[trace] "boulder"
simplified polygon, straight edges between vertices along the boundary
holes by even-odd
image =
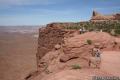
[[[72,59],[75,59],[79,57],[80,56],[78,56],[75,54],[65,54],[60,57],[60,62],[66,62]]]
[[[56,44],[55,46],[55,50],[57,50],[61,48],[61,45],[60,44]]]

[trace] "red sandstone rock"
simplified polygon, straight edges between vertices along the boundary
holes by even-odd
[[[108,20],[116,21],[120,20],[120,14],[119,13],[111,15],[103,15],[95,11],[93,11],[93,13],[92,17],[90,21],[96,22],[99,21],[110,21]]]

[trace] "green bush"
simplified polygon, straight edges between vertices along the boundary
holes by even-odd
[[[72,69],[81,69],[81,66],[78,64],[74,64],[73,66],[72,64]]]
[[[120,34],[120,29],[115,29],[115,34]]]
[[[80,23],[76,23],[74,25],[71,25],[71,26],[64,26],[65,29],[71,29],[71,30],[79,30],[79,29],[84,27],[86,30],[88,30],[88,31],[95,31],[95,30],[99,30],[100,31],[102,28],[103,32],[111,33],[111,30],[114,29],[116,34],[115,35],[117,34],[117,35],[120,35],[120,21],[117,22],[116,21],[103,21],[103,22],[80,22]],[[113,35],[114,35],[114,34]]]
[[[92,44],[92,40],[89,40],[88,38],[87,43],[87,44],[91,45]]]

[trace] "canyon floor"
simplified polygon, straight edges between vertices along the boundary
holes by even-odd
[[[17,31],[13,30],[15,32],[9,32],[8,29],[1,29],[0,27],[0,80],[23,80],[24,77],[31,72],[36,70],[36,55],[37,49],[36,51],[37,47],[37,37],[36,39],[33,35],[37,33],[21,33]]]

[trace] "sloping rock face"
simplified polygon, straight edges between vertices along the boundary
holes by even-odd
[[[116,21],[120,20],[120,13],[112,15],[103,15],[95,11],[93,11],[93,13],[92,17],[90,21],[96,22],[101,21],[108,21],[110,20],[113,21],[111,20]]]
[[[37,62],[39,66],[39,61],[45,54],[53,49],[56,44],[64,42],[63,41],[64,36],[63,36],[65,33],[63,30],[57,27],[53,27],[49,26],[51,27],[42,28],[39,30],[39,34],[38,45],[38,51],[36,55],[37,55]]]
[[[56,27],[52,28],[54,27],[47,27],[43,29],[41,29],[40,28],[39,33],[38,46],[38,53],[40,53],[39,57],[41,58],[41,57],[45,55],[45,53],[51,50],[52,48],[53,50],[54,45],[58,43],[62,43],[63,36],[65,32],[60,29]]]
[[[51,23],[53,24],[48,24],[47,27],[43,28],[40,28],[39,31],[38,48],[36,56],[37,58],[37,67],[38,65],[38,68],[41,63],[41,61],[40,61],[43,56],[47,53],[53,49],[55,48],[53,47],[57,44],[63,44],[64,42],[64,37],[68,35],[69,34],[73,33],[75,31],[70,31],[64,30],[62,26],[67,26],[70,24],[68,23],[63,24],[65,23]]]
[[[101,45],[98,47],[102,50],[109,50],[107,51],[112,50],[120,50],[120,42],[116,39],[118,38],[115,38],[107,33],[103,32],[96,32],[98,33],[94,32],[87,32],[87,33],[80,35],[79,34],[74,36],[75,37],[68,38],[65,42],[65,46],[64,44],[63,49],[64,55],[61,56],[60,61],[62,62],[66,62],[70,60],[70,59],[79,58],[84,58],[82,57],[86,58],[89,58],[91,54],[90,54],[92,50],[97,43]],[[87,40],[91,40],[92,42],[90,46],[87,42]]]

